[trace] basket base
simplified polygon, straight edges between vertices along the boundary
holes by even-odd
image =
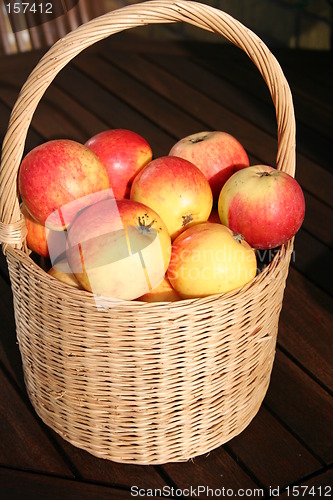
[[[247,408],[247,412],[242,412],[239,416],[239,421],[238,425],[228,432],[223,429],[223,419],[213,427],[214,431],[209,434],[206,433],[195,440],[192,435],[187,442],[184,438],[181,446],[176,444],[174,450],[164,449],[163,444],[158,442],[153,445],[151,440],[147,440],[142,446],[146,451],[135,450],[135,446],[129,441],[126,448],[110,440],[110,445],[108,450],[104,449],[100,451],[90,443],[86,443],[82,440],[77,440],[67,435],[62,429],[55,426],[53,421],[42,411],[40,411],[39,404],[34,404],[34,400],[31,397],[31,402],[37,414],[45,424],[58,434],[63,439],[72,445],[87,452],[96,457],[118,463],[137,465],[161,465],[169,463],[175,463],[191,461],[200,456],[208,454],[231,440],[242,433],[250,424],[257,414],[260,409],[269,385],[270,375],[264,382],[264,387],[257,387],[257,399],[252,399],[250,407]],[[193,440],[198,442],[189,446]]]

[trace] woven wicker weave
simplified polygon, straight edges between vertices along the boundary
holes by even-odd
[[[60,70],[83,49],[110,35],[132,27],[153,23],[183,21],[220,34],[245,51],[260,71],[271,93],[276,110],[278,133],[277,168],[295,175],[295,119],[289,87],[277,61],[258,37],[227,14],[206,5],[184,0],[168,1],[155,0],[129,6],[106,14],[82,26],[55,44],[40,61],[26,82],[13,109],[7,133],[3,143],[0,179],[0,238],[7,258],[13,292],[18,343],[21,353],[27,390],[33,406],[43,421],[71,443],[97,456],[124,463],[154,464],[186,460],[214,449],[241,432],[255,416],[266,393],[274,359],[278,323],[293,243],[283,245],[270,265],[251,282],[240,290],[218,296],[168,303],[144,303],[129,301],[113,304],[112,299],[106,299],[107,309],[97,310],[94,298],[87,292],[75,289],[53,279],[31,260],[25,241],[26,231],[17,193],[17,175],[29,126],[34,112],[45,91]]]

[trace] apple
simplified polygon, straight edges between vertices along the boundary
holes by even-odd
[[[255,249],[268,249],[275,248],[285,243],[295,235],[300,228],[304,219],[305,211],[305,202],[303,192],[299,184],[291,175],[266,165],[256,165],[237,172],[227,181],[221,191],[218,203],[218,209],[221,222],[234,231],[242,234],[246,240]]]
[[[28,211],[24,203],[21,203],[21,211],[24,216],[27,229],[27,234],[26,239],[28,247],[37,254],[43,257],[52,259],[55,254],[57,257],[67,249],[63,242],[64,241],[62,237],[61,232],[52,230],[46,227],[34,219],[33,218]]]
[[[246,151],[238,140],[230,134],[222,131],[204,131],[187,136],[178,141],[171,149],[169,154],[187,159],[196,165],[204,174],[208,180],[212,190],[215,204],[217,203],[219,194],[226,180],[236,171],[249,166],[249,160]]]
[[[107,173],[102,163],[90,149],[75,141],[64,139],[58,139],[41,144],[29,152],[23,159],[20,166],[18,178],[19,191],[22,199],[28,211],[34,219],[43,225],[51,213],[68,203],[92,193],[104,190],[109,188],[109,181]],[[60,223],[60,227],[55,227],[52,229],[63,229],[64,225]]]
[[[240,235],[236,235],[227,227],[219,223],[205,222],[207,223],[198,224],[187,229],[175,239],[172,245],[172,253],[170,262],[167,272],[167,276],[173,288],[179,293],[182,298],[194,298],[227,292],[238,288],[249,282],[256,276],[257,264],[255,252]]]
[[[110,185],[113,190],[115,198],[119,199],[124,198],[129,198],[131,185],[136,174],[148,163],[152,160],[152,151],[150,146],[146,140],[138,134],[132,131],[124,129],[112,129],[101,132],[92,137],[84,144],[97,155],[105,167],[109,177]]]
[[[164,156],[153,160],[138,173],[133,182],[130,195],[131,199],[142,203],[150,207],[160,215],[166,225],[172,240],[189,226],[206,221],[211,213],[213,201],[212,192],[208,182],[204,175],[193,163],[181,158],[170,156]]]
[[[64,283],[65,283],[78,289],[81,288],[79,283],[76,278],[74,274],[72,273],[66,258],[64,258],[52,267],[48,272],[49,275]]]
[[[21,206],[21,211],[24,216],[25,220],[27,231],[26,241],[29,248],[34,252],[43,257],[48,258],[49,254],[46,231],[45,226],[34,219],[33,218],[28,211],[24,203]]]
[[[166,275],[162,282],[156,287],[147,293],[137,299],[138,301],[149,302],[149,303],[154,302],[174,302],[182,299],[181,298],[180,295],[174,290],[169,281]]]
[[[94,204],[80,212],[72,223],[68,231],[66,254],[71,270],[82,287],[97,296],[110,297],[122,300],[130,300],[138,298],[157,286],[164,278],[171,257],[171,239],[166,227],[159,215],[150,208],[140,203],[125,199],[117,200],[111,197]]]

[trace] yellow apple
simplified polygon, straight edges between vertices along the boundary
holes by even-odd
[[[80,212],[73,222],[68,231],[66,252],[70,268],[83,288],[98,296],[110,297],[122,300],[133,300],[155,288],[163,279],[170,260],[171,252],[171,241],[170,236],[165,225],[157,213],[143,204],[126,199],[117,200],[110,198],[94,204]]]
[[[203,173],[192,163],[184,159],[170,156],[166,156],[154,159],[138,173],[133,182],[130,195],[131,199],[149,206],[158,213],[166,225],[172,240],[188,227],[198,223],[207,221],[212,209],[213,197],[209,184]]]
[[[48,272],[48,274],[62,282],[79,289],[80,285],[75,276],[72,272],[68,264],[67,259],[62,259],[62,260],[55,264]]]
[[[47,241],[47,236],[45,226],[34,219],[28,211],[24,203],[22,203],[21,207],[21,211],[24,216],[27,230],[27,234],[26,239],[28,247],[34,252],[41,256],[45,257],[49,257],[49,253]]]
[[[138,301],[149,302],[172,302],[177,301],[181,299],[180,295],[174,290],[169,281],[166,275],[162,282],[156,287],[147,293],[137,299]]]
[[[167,272],[167,276],[173,288],[179,293],[182,298],[191,298],[200,297],[227,292],[243,286],[255,277],[257,270],[257,265],[255,252],[240,236],[233,234],[231,230],[222,224],[207,222],[188,228],[174,240],[172,247],[172,256]]]

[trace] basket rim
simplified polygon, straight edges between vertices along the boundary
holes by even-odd
[[[173,302],[168,301],[152,302],[146,302],[138,300],[127,300],[123,299],[119,300],[108,297],[101,297],[101,302],[106,307],[101,307],[99,311],[104,311],[111,308],[118,311],[129,310],[135,311],[139,308],[148,309],[170,309],[189,308],[199,306],[209,305],[217,301],[230,301],[241,293],[250,293],[252,289],[262,283],[270,273],[277,269],[281,261],[286,259],[290,260],[294,245],[294,237],[279,248],[270,263],[249,282],[239,288],[226,292],[218,294],[213,294],[203,297],[188,298]],[[28,255],[23,250],[14,248],[10,246],[7,250],[7,260],[14,259],[16,263],[20,263],[28,267],[37,279],[49,284],[54,291],[57,288],[72,300],[89,302],[89,306],[96,306],[94,295],[86,290],[77,289],[52,277],[43,269]]]

